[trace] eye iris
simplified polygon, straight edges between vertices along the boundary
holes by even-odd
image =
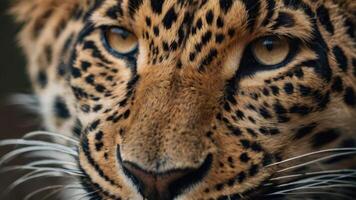
[[[122,55],[134,53],[137,48],[138,44],[138,40],[135,36],[135,35],[123,29],[119,28],[111,28],[106,31],[106,32],[105,36],[108,44],[112,50]]]
[[[276,65],[282,62],[286,59],[288,55],[290,50],[290,46],[288,41],[284,38],[264,38],[257,40],[253,45],[252,50],[254,55],[256,59],[260,64],[267,65]]]

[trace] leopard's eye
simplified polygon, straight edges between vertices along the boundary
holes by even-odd
[[[290,52],[291,48],[290,44],[287,38],[283,37],[268,36],[258,39],[252,43],[251,50],[253,55],[257,62],[261,64],[261,65],[270,66],[278,65],[279,64],[286,60]]]
[[[138,40],[136,36],[132,33],[122,28],[118,27],[108,27],[110,28],[105,28],[103,31],[103,37],[105,46],[107,47],[109,51],[115,55],[124,56],[128,56],[133,55],[137,53],[138,47]]]

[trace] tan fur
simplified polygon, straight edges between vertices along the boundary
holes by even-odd
[[[348,36],[344,21],[348,17],[355,21],[356,4],[354,0],[339,1],[337,5],[330,0],[305,1],[314,12],[322,4],[328,9],[335,32],[332,36],[318,20],[317,24],[328,48],[327,57],[332,73],[330,82],[326,81],[312,68],[302,66],[304,77],[288,76],[303,61],[318,59],[318,55],[307,45],[301,45],[298,55],[285,66],[274,70],[259,71],[252,77],[244,77],[236,83],[235,103],[228,102],[226,91],[228,81],[235,76],[247,45],[252,41],[262,36],[273,34],[299,38],[305,44],[313,42],[312,25],[309,18],[301,9],[297,10],[284,6],[282,1],[276,0],[276,11],[282,11],[293,17],[295,23],[294,27],[282,27],[274,31],[271,26],[263,27],[262,22],[267,15],[267,1],[261,1],[261,12],[256,18],[256,26],[253,32],[248,31],[248,14],[242,2],[237,0],[226,15],[219,8],[218,1],[212,0],[197,10],[199,3],[188,6],[176,6],[175,10],[179,15],[170,30],[162,28],[163,14],[157,15],[152,12],[149,1],[145,1],[133,17],[129,16],[128,1],[108,0],[88,18],[96,28],[84,39],[96,42],[98,50],[107,62],[93,56],[93,51],[82,44],[73,45],[62,55],[64,45],[69,37],[77,38],[84,25],[82,21],[71,18],[74,11],[81,8],[85,14],[95,1],[67,0],[19,0],[12,11],[18,22],[25,23],[19,38],[28,60],[28,70],[36,92],[40,96],[47,128],[69,135],[77,117],[83,126],[81,140],[87,140],[91,158],[111,182],[101,175],[85,154],[84,147],[80,147],[80,165],[87,174],[92,185],[98,184],[102,190],[97,193],[107,199],[121,198],[134,200],[142,198],[130,179],[125,175],[118,160],[118,150],[123,161],[137,164],[141,168],[153,173],[162,173],[174,169],[199,168],[210,154],[214,157],[209,171],[202,181],[181,193],[180,200],[216,199],[220,197],[237,194],[242,196],[255,189],[283,168],[301,163],[289,163],[272,167],[262,166],[267,155],[274,157],[273,162],[278,162],[277,156],[284,159],[323,149],[339,147],[344,139],[355,140],[356,107],[345,103],[346,87],[355,91],[356,83],[352,59],[356,58],[355,39]],[[137,69],[138,81],[132,89],[132,95],[128,96],[128,84],[135,76],[126,61],[109,53],[101,42],[99,29],[100,25],[121,26],[129,30],[139,38],[140,50],[137,59]],[[183,22],[185,12],[194,12],[193,25],[200,19],[204,19],[208,10],[214,11],[214,24],[218,16],[224,19],[224,28],[204,26],[194,35],[190,35],[178,50],[162,51],[162,42],[172,43],[178,39],[179,24]],[[90,62],[92,67],[81,71],[79,78],[58,75],[58,67],[61,62],[67,63],[71,58],[72,49],[76,51],[76,58],[72,64],[74,68],[81,69],[82,61]],[[333,128],[342,134],[339,138],[323,147],[314,148],[312,139],[314,134]],[[289,121],[281,123],[273,107],[278,103],[288,110],[294,105],[301,105],[311,108],[310,113],[304,115],[287,111]],[[71,119],[59,119],[53,113],[53,97],[62,96],[71,114]],[[304,96],[299,92],[300,85],[307,86],[324,98],[330,91],[330,99],[325,108],[319,108],[314,96]],[[340,69],[332,50],[335,45],[341,47],[348,60],[348,68],[345,72]],[[208,29],[214,34],[192,62],[189,56]],[[123,7],[123,16],[116,20],[107,17],[107,10],[117,4]],[[312,133],[299,140],[295,140],[295,133],[311,123],[317,124]],[[313,166],[309,170],[353,168],[349,161],[341,164]],[[212,48],[218,52],[216,58],[202,70],[197,69]],[[78,87],[100,99],[76,98],[71,87]],[[145,22],[147,15],[160,29],[159,37],[154,35],[152,28],[147,28]],[[331,91],[335,77],[341,77],[344,91],[338,92]],[[38,83],[38,74],[42,69],[48,76],[48,84],[43,88]],[[85,78],[94,74],[94,83],[105,86],[105,92],[100,93],[95,86],[86,82]],[[258,151],[243,146],[240,140],[248,140],[250,145],[259,144],[264,150]],[[279,134],[262,134],[261,127],[278,128]],[[102,149],[98,152],[96,134],[103,131]],[[166,0],[162,14],[175,5],[178,1]],[[34,27],[43,21],[43,25],[39,37],[33,37]],[[55,29],[61,21],[67,22],[60,34],[55,37]],[[285,83],[292,83],[295,89],[291,95],[284,91]],[[89,106],[91,110],[99,103],[103,108],[98,111],[84,112],[82,108]],[[219,33],[226,34],[223,43],[217,43],[215,37]],[[155,56],[150,49],[150,42],[161,51]],[[49,63],[46,57],[46,44],[52,48]],[[245,152],[250,159],[244,163],[239,157]],[[265,108],[271,117],[262,117],[261,108]],[[258,166],[257,175],[249,175],[254,165]],[[243,171],[247,177],[239,184],[238,177]],[[91,129],[89,125],[100,119],[98,127]],[[52,13],[47,20],[42,16],[51,9]],[[161,62],[153,63],[154,56],[163,58]],[[236,30],[233,36],[228,36],[229,28]],[[273,85],[279,88],[278,94],[273,94]],[[238,119],[237,111],[243,111],[244,116]],[[116,123],[107,119],[120,117]],[[263,95],[264,89],[269,91],[269,95]],[[241,130],[241,135],[236,135],[236,130]],[[146,31],[150,38],[143,38]],[[114,81],[108,81],[109,75]],[[181,62],[181,68],[176,67]],[[248,131],[253,130],[256,135]]]

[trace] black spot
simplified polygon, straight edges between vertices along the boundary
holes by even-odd
[[[169,9],[163,19],[163,24],[166,29],[170,29],[172,25],[177,19],[177,15],[174,9],[174,7],[173,7]]]
[[[245,172],[241,172],[237,175],[237,179],[239,183],[241,183],[246,179],[246,175]]]
[[[214,14],[212,10],[209,10],[206,15],[206,18],[207,24],[211,25],[214,19]]]
[[[159,28],[156,26],[154,26],[153,29],[154,34],[157,38],[159,35]]]
[[[101,141],[103,137],[103,133],[104,132],[101,131],[97,132],[95,138],[97,141]]]
[[[276,20],[276,21],[272,28],[275,29],[277,29],[281,27],[285,27],[289,28],[294,26],[295,25],[295,21],[292,15],[288,13],[284,12],[279,12],[278,17]]]
[[[66,119],[70,118],[71,115],[69,110],[63,98],[58,96],[55,98],[54,105],[54,110],[55,116],[59,118]]]
[[[276,102],[273,106],[275,112],[279,115],[286,114],[287,112],[287,111],[284,107],[280,102]]]
[[[256,142],[253,142],[251,145],[251,149],[256,152],[261,152],[263,149],[261,145]]]
[[[218,28],[222,28],[224,25],[224,20],[219,16],[217,19],[216,24]]]
[[[309,96],[311,93],[312,89],[310,87],[302,85],[299,85],[299,90],[302,96]]]
[[[84,61],[82,61],[81,64],[81,69],[85,71],[87,71],[88,68],[91,67],[91,63]]]
[[[71,73],[73,78],[77,78],[81,77],[81,72],[78,68],[74,67],[71,68]]]
[[[224,34],[217,34],[215,38],[216,42],[218,43],[222,43],[225,37]]]
[[[289,109],[290,113],[295,113],[299,114],[303,116],[309,114],[312,110],[311,108],[304,105],[295,105],[293,106]]]
[[[233,127],[232,133],[237,136],[240,136],[242,133],[241,129],[237,127],[235,127],[234,129]]]
[[[96,151],[101,151],[104,145],[101,141],[100,143],[96,143],[95,145]]]
[[[120,14],[121,17],[123,14],[123,12],[120,6],[116,5],[117,6],[114,6],[108,9],[106,13],[107,16],[114,20],[117,20]]]
[[[219,0],[219,4],[221,9],[222,9],[224,13],[226,13],[230,10],[231,6],[232,8],[233,0]]]
[[[129,12],[129,13],[131,17],[134,17],[134,15],[136,12],[140,7],[143,3],[143,0],[129,0],[128,4]]]
[[[240,156],[240,161],[246,163],[250,160],[250,158],[247,153],[242,153]]]
[[[254,176],[258,173],[259,169],[259,166],[255,164],[251,166],[249,170],[249,174],[250,176]]]
[[[308,135],[316,128],[317,124],[316,123],[313,123],[309,124],[298,129],[295,135],[294,139],[300,139]]]
[[[161,14],[162,10],[162,7],[164,3],[164,0],[152,0],[150,1],[151,3],[151,8],[154,13]]]
[[[266,108],[262,107],[262,109],[261,107],[259,111],[261,115],[266,119],[268,119],[272,117],[270,113]]]
[[[344,52],[339,46],[335,46],[332,50],[337,62],[339,68],[343,70],[343,71],[347,71],[347,67],[348,63],[347,57],[345,56]]]
[[[85,104],[84,104],[80,106],[80,110],[86,113],[90,112],[90,108],[91,109],[89,105]]]
[[[241,139],[240,142],[242,146],[246,149],[250,148],[251,144],[250,146],[250,141],[245,139]]]
[[[332,86],[332,91],[337,92],[342,92],[343,90],[343,83],[342,79],[338,76],[337,75],[334,79],[331,88]]]
[[[213,60],[214,60],[217,55],[218,52],[217,51],[214,47],[213,49],[211,49],[208,54],[209,55],[206,55],[203,59],[201,63],[201,66],[199,66],[199,71],[203,70],[204,68],[204,66],[206,66],[210,65]]]
[[[276,4],[275,0],[267,0],[267,11],[268,9],[267,15],[262,24],[263,25],[265,26],[270,22],[275,10],[275,4]]]
[[[339,138],[340,135],[338,131],[334,129],[330,129],[328,130],[322,131],[315,134],[312,139],[312,145],[314,148],[318,148],[328,144]]]
[[[95,121],[89,125],[89,129],[91,130],[95,130],[98,126],[100,124],[100,120],[99,119]]]
[[[255,1],[247,0],[242,0],[247,10],[248,14],[247,25],[251,32],[254,27],[256,22],[256,18],[258,17],[260,13],[260,9],[261,5],[260,0],[253,0]]]
[[[48,78],[46,72],[44,70],[40,70],[37,75],[37,82],[38,82],[40,87],[42,88],[46,87],[46,86],[48,82]]]
[[[151,18],[149,17],[147,17],[145,18],[146,24],[149,28],[150,27],[152,23],[151,20]]]
[[[356,105],[356,101],[354,89],[350,87],[348,87],[345,89],[344,100],[344,101],[347,105],[354,106]]]
[[[238,118],[240,119],[244,119],[245,117],[244,113],[240,110],[237,110],[235,113]]]
[[[292,83],[287,83],[284,85],[284,89],[286,93],[290,95],[291,94],[294,92],[294,87]]]
[[[333,24],[332,24],[330,19],[329,12],[322,4],[317,10],[317,15],[318,19],[325,29],[326,30],[331,34],[333,35],[334,33],[334,28]]]
[[[279,88],[276,86],[270,86],[271,89],[273,94],[276,96],[279,95]]]
[[[355,36],[355,31],[354,24],[350,18],[346,18],[345,23],[344,21],[345,26],[347,29],[347,34],[352,38],[356,37]]]

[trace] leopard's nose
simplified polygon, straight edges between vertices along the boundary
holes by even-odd
[[[135,163],[127,162],[123,161],[123,167],[126,174],[132,179],[134,183],[137,187],[142,195],[149,200],[171,200],[175,197],[179,195],[183,190],[189,187],[193,184],[200,181],[205,175],[209,169],[211,165],[212,161],[212,157],[210,154],[198,169],[177,169],[159,173],[147,171],[139,167]]]

